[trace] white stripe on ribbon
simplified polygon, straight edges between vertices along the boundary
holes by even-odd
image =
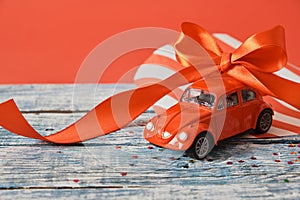
[[[174,98],[169,95],[167,95],[165,96],[155,103],[156,106],[159,106],[163,108],[167,109],[174,105],[178,103],[178,100]]]
[[[164,56],[169,58],[175,61],[177,61],[176,58],[176,56],[174,48],[172,45],[167,45],[163,46],[154,51],[153,54]]]
[[[242,42],[234,38],[227,34],[221,33],[215,33],[212,35],[221,41],[225,43],[235,49],[237,49],[242,43]]]
[[[278,112],[274,112],[274,120],[276,120],[286,123],[299,127],[300,130],[300,119],[296,118],[283,114],[282,114]]]
[[[174,74],[176,70],[173,70],[164,66],[162,66],[158,64],[142,64],[138,69],[134,77],[134,81],[137,81],[144,78],[152,80],[150,79],[152,78],[162,80]],[[154,54],[170,58],[171,59],[177,61],[175,51],[173,46],[171,45],[164,45],[153,52],[153,54]],[[169,95],[166,95],[157,102],[156,101],[155,105],[167,109],[179,102],[178,99],[176,99]],[[189,85],[184,85],[186,86],[181,86],[180,89],[184,91]]]
[[[286,68],[282,68],[282,69],[274,73],[277,75],[284,78],[295,82],[300,83],[300,76],[299,76]]]
[[[298,135],[297,133],[283,129],[275,127],[272,126],[268,132],[274,134],[278,136],[285,136]]]
[[[279,137],[289,136],[294,135],[298,135],[297,133],[283,129],[275,127],[272,126],[268,132],[269,133],[270,133]],[[265,135],[263,134],[259,135],[259,133],[256,138],[256,136],[251,134],[246,134],[248,135],[243,135],[242,139],[243,138],[249,139],[253,139],[260,138],[258,137]]]
[[[281,104],[286,107],[292,110],[294,110],[298,112],[300,111],[298,109],[283,101],[273,97],[271,97]]]
[[[136,80],[144,78],[153,78],[162,80],[167,78],[173,74],[175,73],[175,71],[163,66],[156,64],[142,64],[138,69],[134,77],[134,80]]]
[[[192,84],[191,82],[190,84],[185,85],[178,87],[183,91],[185,91],[186,88]]]

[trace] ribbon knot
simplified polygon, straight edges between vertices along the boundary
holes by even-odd
[[[222,73],[223,73],[228,70],[231,66],[232,65],[231,60],[232,53],[222,53],[222,54],[219,67],[219,71]]]

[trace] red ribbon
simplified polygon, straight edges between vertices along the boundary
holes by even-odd
[[[175,45],[178,61],[186,67],[176,73],[168,78],[157,83],[131,90],[119,93],[107,99],[99,104],[76,122],[63,130],[48,136],[43,136],[33,129],[22,115],[12,99],[0,104],[0,125],[6,129],[16,134],[31,138],[39,139],[50,142],[63,144],[80,142],[113,132],[127,125],[162,97],[178,87],[199,80],[204,76],[213,74],[212,66],[207,64],[207,59],[202,57],[199,53],[199,45],[202,46],[222,74],[226,74],[233,77],[247,85],[255,88],[265,95],[270,95],[287,102],[300,110],[300,85],[296,83],[282,78],[272,73],[279,70],[285,65],[287,60],[285,48],[285,44],[284,29],[280,26],[264,32],[256,34],[247,39],[238,49],[231,53],[224,53],[210,34],[196,24],[188,23],[182,23],[182,33]]]
[[[205,49],[218,67],[220,72],[231,76],[245,84],[257,89],[259,91],[265,95],[269,95],[282,100],[299,109],[300,107],[300,88],[299,84],[282,78],[274,74],[273,73],[279,70],[286,65],[287,61],[284,30],[282,26],[277,26],[270,30],[256,34],[247,39],[238,49],[231,53],[224,53],[210,34],[196,24],[188,23],[182,23],[182,34],[179,40],[175,46],[178,60],[185,66],[189,66],[191,59],[193,63],[201,63],[201,57],[190,54],[197,51],[189,49],[195,45],[190,45],[190,40],[186,39],[188,36],[194,40]]]

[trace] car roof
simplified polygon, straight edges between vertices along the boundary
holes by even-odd
[[[194,83],[189,87],[193,88],[207,90],[211,92],[212,93],[214,93],[219,96],[219,95],[223,95],[225,93],[242,88],[246,86],[244,84],[237,80],[232,77],[228,76],[223,76],[221,77],[214,77],[203,79],[200,80]]]

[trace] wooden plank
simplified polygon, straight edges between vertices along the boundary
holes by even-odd
[[[128,84],[122,84],[118,85],[108,84],[99,85],[95,84],[79,84],[75,85],[71,84],[34,84],[32,85],[0,85],[0,102],[13,98],[14,98],[17,104],[22,111],[58,111],[56,110],[65,111],[85,111],[89,110],[94,106],[106,98],[118,92],[132,88],[134,88],[134,85]]]
[[[300,137],[296,136],[270,140],[260,139],[243,139],[236,137],[223,142],[211,152],[208,159],[199,161],[185,156],[183,152],[173,151],[151,146],[143,137],[143,124],[154,114],[145,112],[135,123],[128,127],[109,135],[75,145],[56,145],[16,136],[1,128],[0,133],[0,199],[20,199],[28,198],[45,199],[51,197],[67,199],[100,198],[126,199],[133,198],[153,199],[160,198],[172,199],[201,198],[208,199],[221,197],[225,199],[230,197],[241,198],[281,199],[286,198],[295,199],[299,198],[300,184],[300,146],[289,147],[289,143],[300,144]],[[70,85],[41,85],[23,86],[1,86],[1,98],[4,99],[17,93],[18,103],[24,111],[29,111],[24,115],[34,127],[45,134],[50,134],[63,128],[78,119],[89,106],[84,97],[80,101],[83,105],[78,106],[74,113],[64,112],[68,109],[74,111],[71,107],[66,109],[63,105],[68,106],[70,102],[68,98],[71,93]],[[41,113],[32,111],[42,111],[45,104],[47,110],[55,110],[60,112]],[[287,163],[293,160],[293,164]]]
[[[289,191],[285,189],[289,183],[277,184],[263,184],[259,185],[253,184],[242,184],[220,185],[207,185],[179,186],[174,184],[163,187],[157,187],[151,186],[140,188],[141,187],[107,188],[85,188],[79,187],[75,188],[55,189],[43,189],[39,188],[33,189],[8,190],[0,191],[1,199],[4,200],[9,200],[13,197],[15,199],[39,199],[44,200],[51,198],[74,199],[146,199],[212,199],[270,199],[274,200],[289,199],[297,199],[300,188],[299,185],[294,187],[289,187]]]

